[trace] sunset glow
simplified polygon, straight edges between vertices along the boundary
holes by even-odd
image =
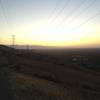
[[[59,15],[57,18],[55,17],[61,8],[62,7],[63,7],[65,0],[63,0],[62,4],[58,6],[57,5],[57,10],[55,10],[55,13],[51,14],[51,18],[50,15],[51,11],[52,11],[56,4],[60,0],[54,0],[56,1],[50,0],[43,0],[43,2],[39,1],[41,0],[36,0],[39,2],[37,2],[34,0],[25,0],[25,2],[18,0],[13,0],[9,1],[9,2],[6,0],[2,0],[2,4],[5,8],[5,13],[2,8],[0,11],[1,12],[0,15],[1,15],[0,20],[0,43],[6,44],[10,44],[12,43],[11,39],[11,35],[15,35],[16,37],[16,44],[21,45],[27,45],[25,44],[34,45],[51,46],[76,47],[74,46],[79,47],[92,46],[96,46],[100,45],[100,31],[99,24],[100,26],[99,13],[97,17],[96,15],[99,11],[100,13],[100,7],[99,9],[98,2],[100,5],[100,1],[98,0],[97,1],[92,8],[92,6],[86,11],[85,9],[85,13],[83,12],[85,8],[86,7],[92,2],[88,0],[87,1],[80,9],[75,9],[78,10],[74,13],[76,14],[70,13],[70,12],[77,7],[77,4],[80,4],[82,0],[77,0],[76,3],[76,7],[74,4],[74,0],[72,0],[62,13],[58,13]],[[3,17],[4,13],[5,15],[7,19],[6,19]],[[11,1],[13,5],[11,7],[10,5]],[[45,8],[43,4],[40,4],[45,2]],[[8,20],[8,24],[6,24],[6,20]],[[65,11],[69,8],[70,11]],[[23,6],[22,7],[22,2],[25,5]],[[33,7],[31,3],[34,3],[32,4],[36,7]],[[81,11],[83,15],[80,14]],[[72,8],[69,7],[72,5]],[[18,5],[19,3],[19,7],[18,9]],[[7,6],[8,8],[7,10],[6,8]],[[85,5],[87,4],[88,2],[88,5]],[[28,2],[29,4],[26,3]],[[65,19],[66,17],[66,20],[63,19]]]

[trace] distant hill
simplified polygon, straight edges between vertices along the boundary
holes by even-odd
[[[15,50],[14,49],[8,46],[2,45],[0,45],[0,51],[4,51],[7,52]]]
[[[36,45],[15,45],[15,49],[46,49],[50,47]],[[13,46],[9,45],[7,46],[11,47]]]

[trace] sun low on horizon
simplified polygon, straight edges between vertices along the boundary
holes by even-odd
[[[18,45],[35,45],[61,47],[100,47],[100,27],[99,29],[100,23],[100,0],[0,0],[0,44],[11,44],[12,42],[12,35],[16,36],[15,37],[15,44]]]

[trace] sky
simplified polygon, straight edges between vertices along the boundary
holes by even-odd
[[[0,0],[0,43],[3,44],[12,44],[12,35],[15,35],[15,44],[20,45],[32,45],[51,46],[70,47],[100,47],[100,27],[99,29],[100,23],[100,0]]]

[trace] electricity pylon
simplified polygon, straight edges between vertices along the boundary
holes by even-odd
[[[12,47],[15,48],[15,35],[12,35]]]

